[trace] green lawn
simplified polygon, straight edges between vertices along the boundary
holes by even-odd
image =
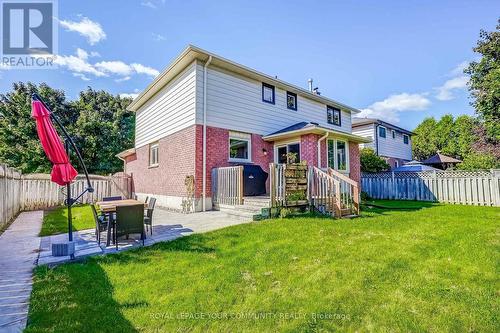
[[[41,267],[36,269],[27,332],[278,332],[371,331],[498,332],[500,257],[499,253],[500,209],[480,207],[409,203],[399,202],[396,207],[410,206],[411,210],[365,209],[361,218],[338,220],[311,217],[270,220],[231,227],[204,234],[198,234],[153,246],[102,257],[92,257],[81,263],[66,264],[53,269]]]
[[[63,233],[68,233],[67,212],[67,207],[58,207],[44,212],[44,217],[40,236],[45,236]],[[95,223],[90,206],[88,205],[72,206],[72,223],[74,231],[95,228]]]

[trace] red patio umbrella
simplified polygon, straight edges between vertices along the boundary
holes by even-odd
[[[43,101],[37,94],[32,94],[32,116],[36,121],[38,135],[43,148],[49,160],[52,162],[53,166],[51,173],[51,180],[56,183],[62,186],[66,186],[66,203],[68,210],[68,234],[69,242],[73,241],[72,232],[72,223],[71,206],[81,197],[87,192],[92,193],[93,191],[87,169],[79,151],[64,127],[58,119],[50,110]],[[76,198],[72,198],[70,184],[74,180],[78,173],[71,164],[69,158],[68,153],[70,146],[74,151],[86,176],[87,186]],[[63,132],[67,146],[66,151],[62,141],[54,127],[53,120]],[[71,258],[74,258],[73,253],[70,253]]]
[[[52,163],[51,180],[56,183],[62,186],[66,185],[72,181],[77,176],[77,172],[70,162],[61,139],[56,131],[50,118],[51,113],[40,100],[32,100],[32,117],[36,119],[37,133],[43,148],[48,158]]]

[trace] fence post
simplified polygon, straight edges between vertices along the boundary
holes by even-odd
[[[493,196],[492,201],[494,206],[500,206],[500,170],[496,169],[495,169],[490,170],[490,171],[492,175],[493,187]]]

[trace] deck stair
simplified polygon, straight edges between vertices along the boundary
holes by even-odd
[[[226,213],[226,214],[231,215],[238,216],[244,218],[250,218],[256,220],[262,219],[261,218],[262,209],[269,207],[270,198],[265,196],[257,196],[253,197],[243,197],[243,205],[214,204],[214,208],[216,209]]]

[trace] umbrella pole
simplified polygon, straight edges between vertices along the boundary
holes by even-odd
[[[67,206],[68,226],[68,238],[69,242],[73,242],[72,218],[71,205],[72,207],[71,191],[71,187],[70,183],[66,183],[66,202]],[[70,149],[68,140],[65,140],[65,144],[66,152],[69,157]],[[70,253],[70,259],[74,259],[74,253]]]

